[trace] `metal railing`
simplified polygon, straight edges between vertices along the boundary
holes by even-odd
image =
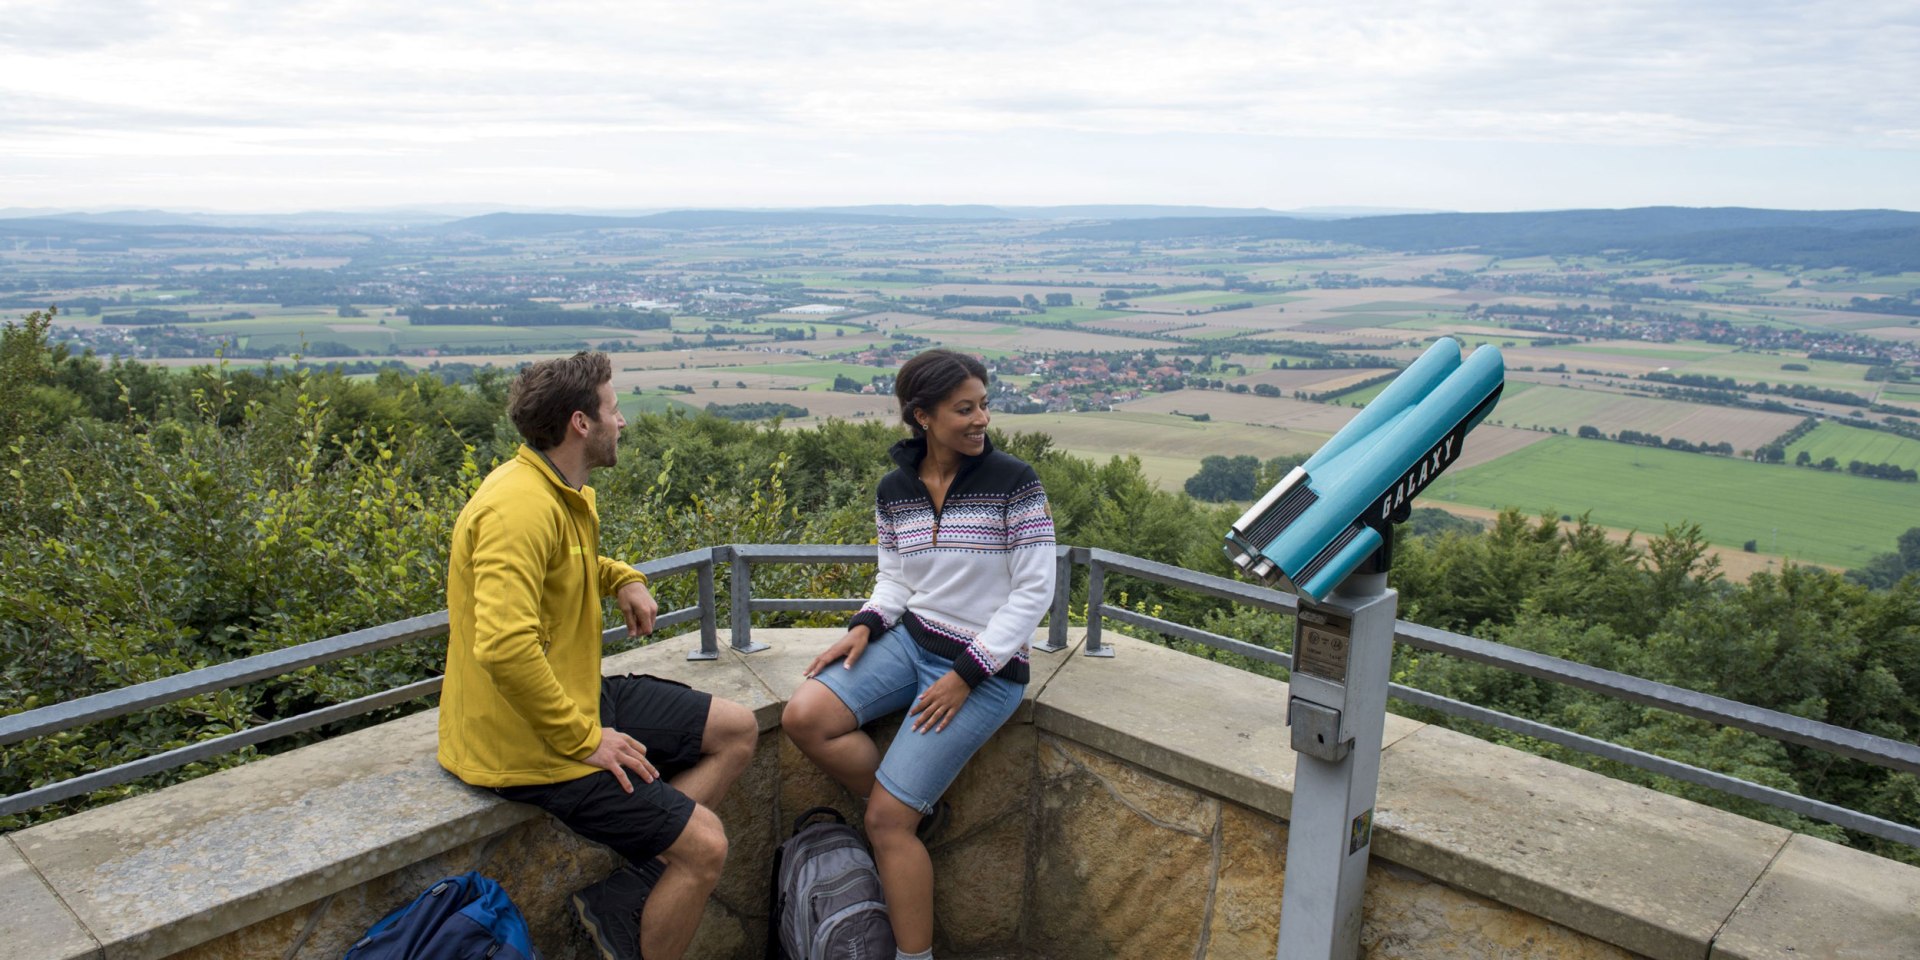
[[[1893,740],[1459,634],[1398,621],[1395,642],[1727,726],[1898,771],[1920,774],[1920,746]],[[442,611],[0,718],[0,746],[55,733],[136,711],[445,633],[449,618]],[[1101,634],[1107,620],[1292,669],[1290,654],[1105,603],[1106,575],[1121,574],[1259,609],[1292,615],[1298,603],[1291,594],[1101,549],[1056,547],[1056,586],[1043,651],[1066,648],[1074,567],[1087,568],[1085,656],[1114,656]],[[779,564],[874,564],[874,545],[790,545],[738,544],[693,550],[635,565],[652,580],[691,572],[697,579],[697,604],[658,614],[655,631],[698,620],[699,643],[688,659],[711,660],[720,656],[715,577],[721,564],[730,570],[728,631],[730,648],[745,655],[768,648],[751,637],[751,614],[765,612],[821,612],[859,609],[863,598],[754,598],[751,587],[753,566]],[[1406,703],[1534,738],[1681,781],[1706,787],[1877,837],[1920,848],[1920,829],[1400,684],[1391,684],[1391,696]],[[438,692],[441,680],[436,677],[0,798],[0,815],[15,813]],[[603,640],[614,640],[626,632],[623,624],[604,630]]]

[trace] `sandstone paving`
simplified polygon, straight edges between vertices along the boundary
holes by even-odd
[[[99,946],[87,933],[73,913],[57,898],[14,846],[0,836],[0,903],[6,906],[0,910],[0,960],[76,960],[101,956]]]
[[[1285,721],[1287,685],[1280,681],[1228,669],[1205,659],[1109,632],[1102,636],[1116,651],[1114,658],[1073,657],[1048,684],[1036,707],[1036,721],[1042,727],[1282,819],[1290,813],[1295,762]],[[1383,740],[1390,745],[1421,727],[1420,723],[1388,714]]]
[[[429,711],[13,834],[12,839],[103,947],[108,959],[163,957],[472,841],[497,834],[538,814],[460,783],[440,769],[433,756],[438,711]]]
[[[1699,958],[1789,835],[1789,831],[1440,728],[1427,727],[1393,745],[1383,758],[1375,827],[1375,856],[1413,869],[1448,884],[1504,903],[1622,947],[1654,958]]]
[[[1714,944],[1714,960],[1763,960],[1831,956],[1873,960],[1909,960],[1920,956],[1920,870],[1814,837],[1794,835],[1720,933]]]

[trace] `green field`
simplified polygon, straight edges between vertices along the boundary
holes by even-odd
[[[1890,463],[1909,469],[1920,470],[1920,441],[1889,433],[1849,426],[1829,421],[1822,424],[1789,446],[1787,452],[1790,463],[1804,449],[1816,464],[1829,456],[1834,458],[1842,467],[1855,460],[1871,463]],[[1920,510],[1920,491],[1915,491],[1913,505]]]
[[[1134,318],[1138,315],[1120,311],[1106,310],[1090,307],[1055,307],[1047,308],[1044,313],[1030,316],[1028,320],[1042,323],[1064,325],[1092,322],[1097,325],[1103,322],[1112,322]]]
[[[669,394],[661,393],[652,393],[637,395],[629,393],[619,395],[618,406],[622,415],[630,417],[642,413],[664,413],[676,408],[687,412],[695,412],[705,409],[700,405],[690,404]]]
[[[1712,542],[1738,550],[1746,540],[1755,540],[1759,551],[1811,562],[1844,567],[1859,567],[1874,555],[1894,549],[1893,537],[1920,516],[1920,485],[1902,483],[1594,440],[1554,436],[1489,463],[1444,476],[1423,494],[1428,498],[1488,508],[1518,507],[1528,512],[1578,515],[1589,511],[1597,524],[1659,534],[1667,523],[1697,522]]]

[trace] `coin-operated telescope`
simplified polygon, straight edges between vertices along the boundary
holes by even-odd
[[[1386,586],[1393,525],[1408,518],[1413,499],[1461,455],[1465,435],[1491,412],[1502,390],[1505,364],[1497,348],[1482,346],[1463,360],[1460,342],[1445,337],[1431,346],[1321,449],[1267,492],[1225,533],[1226,553],[1249,576],[1299,595],[1287,714],[1296,764],[1278,955],[1281,960],[1354,960],[1359,956],[1362,900],[1371,836],[1398,596]]]
[[[1228,554],[1238,568],[1265,583],[1319,601],[1366,561],[1391,544],[1390,525],[1406,519],[1413,499],[1460,456],[1465,435],[1494,407],[1503,386],[1504,364],[1498,349],[1483,346],[1463,362],[1458,340],[1439,339],[1302,466],[1294,469],[1239,518],[1225,536]]]

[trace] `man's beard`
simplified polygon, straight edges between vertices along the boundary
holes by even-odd
[[[610,467],[617,465],[617,452],[618,432],[609,430],[604,437],[596,438],[596,442],[588,447],[589,468]]]

